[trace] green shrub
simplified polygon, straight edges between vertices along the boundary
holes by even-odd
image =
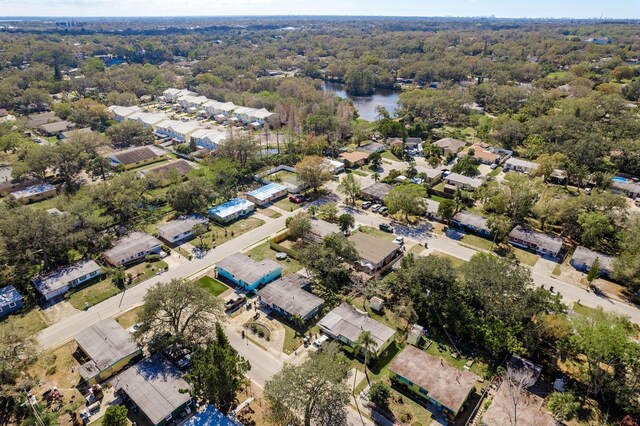
[[[385,382],[376,382],[371,385],[369,390],[368,395],[369,400],[377,406],[385,409],[388,407],[388,403],[391,396],[391,392],[389,386]]]
[[[570,420],[576,416],[581,404],[576,398],[574,394],[570,392],[555,392],[548,397],[547,402],[548,407],[555,417],[561,420]]]

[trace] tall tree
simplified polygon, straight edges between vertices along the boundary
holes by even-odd
[[[507,237],[513,228],[513,225],[509,217],[504,216],[494,215],[487,220],[487,225],[490,230],[493,237],[492,243],[495,244],[496,242],[499,244],[503,242]]]
[[[114,145],[123,147],[130,146],[140,146],[149,145],[153,143],[155,139],[151,130],[146,128],[140,123],[136,121],[129,120],[114,124],[107,129],[106,134]]]
[[[324,164],[326,160],[322,157],[316,156],[308,156],[301,160],[296,166],[296,172],[301,183],[312,189],[314,193],[317,193],[320,187],[326,182],[330,180],[332,175],[326,168]]]
[[[370,382],[368,375],[368,366],[372,355],[375,357],[376,342],[372,335],[370,331],[363,331],[359,336],[356,342],[356,352],[362,352],[364,359],[365,375],[369,384]]]
[[[154,349],[163,347],[170,343],[175,342],[191,347],[204,344],[212,337],[212,330],[210,324],[223,318],[223,312],[221,301],[192,281],[184,279],[174,279],[167,283],[159,283],[146,293],[142,310],[139,315],[141,326],[136,335],[140,340],[153,343]]]
[[[286,226],[289,232],[289,235],[294,239],[305,239],[309,234],[312,228],[311,220],[308,215],[304,212],[298,212],[297,214],[291,217],[286,220]]]
[[[191,393],[193,397],[204,400],[216,407],[226,414],[234,403],[237,393],[245,387],[248,381],[245,375],[251,368],[250,363],[240,356],[229,342],[219,322],[215,324],[215,338],[205,346],[197,349],[191,359],[192,366],[185,378],[191,385],[192,389]]]
[[[171,188],[167,194],[167,202],[177,211],[183,213],[204,213],[215,199],[216,195],[214,187],[208,179],[201,177],[196,177]]]
[[[593,262],[587,274],[587,280],[589,284],[590,286],[594,280],[598,278],[600,273],[599,268],[599,258],[596,257]]]
[[[268,381],[265,386],[265,397],[269,404],[272,420],[277,424],[288,424],[297,423],[301,418],[304,425],[339,426],[347,424],[346,413],[346,407],[349,397],[349,391],[345,381],[350,365],[347,359],[336,344],[330,343],[320,351],[310,353],[308,358],[301,365],[285,364],[281,371]]]
[[[338,217],[338,227],[339,225],[341,231],[346,234],[355,224],[355,220],[353,216],[352,215],[348,213],[344,213]]]
[[[338,186],[338,191],[342,192],[347,198],[347,202],[354,206],[355,206],[356,202],[361,190],[360,181],[355,177],[353,173],[350,173],[343,177],[340,182]]]
[[[426,190],[421,185],[413,184],[407,184],[403,185],[399,185],[390,190],[385,199],[385,203],[389,210],[390,215],[400,212],[404,214],[405,221],[409,222],[409,215],[423,215],[425,210],[423,200],[426,196]]]
[[[103,417],[102,424],[106,426],[127,426],[129,423],[128,416],[128,411],[125,405],[112,405],[107,408]]]

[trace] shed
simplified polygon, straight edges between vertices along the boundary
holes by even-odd
[[[407,338],[407,342],[415,346],[419,346],[423,337],[425,333],[425,329],[421,326],[417,324],[413,324],[410,331],[409,332]]]
[[[371,309],[377,312],[381,312],[384,308],[384,300],[381,298],[376,296],[372,296],[369,301],[369,305]]]

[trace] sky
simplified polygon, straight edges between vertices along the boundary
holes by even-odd
[[[493,16],[501,18],[539,18],[543,17],[562,18],[566,17],[581,18],[640,18],[640,0],[0,0],[0,16],[157,16],[286,15],[346,15],[389,16]]]

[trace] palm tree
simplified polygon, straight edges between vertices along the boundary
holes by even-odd
[[[380,178],[380,174],[378,172],[374,172],[376,173],[373,173],[372,177],[376,183],[378,182]]]
[[[309,206],[307,210],[312,217],[313,218],[315,218],[315,216],[318,210],[317,206],[312,204],[312,205]]]
[[[367,370],[370,355],[372,354],[376,344],[375,340],[369,331],[363,331],[359,336],[355,346],[356,351],[364,351],[364,359],[365,375],[368,383],[370,386],[370,381],[368,375],[368,368]]]

